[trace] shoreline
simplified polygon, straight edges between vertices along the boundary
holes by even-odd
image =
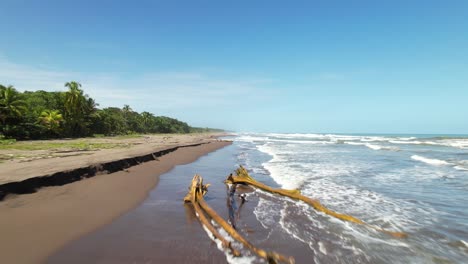
[[[47,257],[67,243],[95,230],[111,222],[119,216],[140,204],[157,184],[160,176],[178,165],[192,163],[200,157],[208,153],[224,147],[233,143],[228,141],[210,140],[196,146],[179,146],[171,152],[149,161],[110,174],[101,174],[97,177],[87,178],[63,186],[51,187],[45,187],[34,193],[9,197],[0,203],[0,234],[0,251],[3,261],[11,263],[34,263],[46,261]]]
[[[13,195],[28,194],[36,192],[41,188],[55,186],[61,186],[85,179],[105,174],[109,174],[127,169],[134,166],[147,162],[155,160],[162,156],[175,151],[180,148],[193,147],[211,143],[212,142],[203,142],[194,144],[184,145],[168,148],[161,149],[150,153],[128,158],[116,159],[108,162],[90,165],[85,167],[81,167],[57,172],[52,174],[36,176],[21,181],[13,182],[9,182],[4,184],[0,184],[0,202],[9,195]]]

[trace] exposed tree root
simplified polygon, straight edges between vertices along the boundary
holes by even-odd
[[[214,228],[205,216],[204,213],[205,213],[228,233],[231,237],[240,242],[249,249],[260,257],[266,259],[270,263],[276,263],[280,262],[287,263],[294,263],[294,259],[291,257],[288,258],[275,252],[269,252],[255,247],[238,233],[234,228],[215,212],[203,199],[204,194],[206,194],[209,184],[203,186],[203,180],[201,176],[195,175],[193,179],[188,193],[183,200],[186,202],[191,202],[194,206],[195,210],[199,216],[199,218],[203,225],[212,227],[215,231],[213,235],[222,241],[226,241]],[[236,250],[232,248],[231,244],[227,241],[226,248],[229,248],[234,255],[240,255]]]
[[[395,237],[399,238],[403,238],[407,237],[407,233],[389,231],[370,225],[366,223],[361,220],[349,215],[343,214],[338,213],[331,210],[322,205],[318,200],[312,199],[302,195],[299,190],[294,190],[278,189],[272,188],[262,183],[258,182],[249,175],[247,171],[244,167],[240,166],[236,171],[236,175],[229,175],[226,182],[232,184],[248,184],[268,192],[282,195],[293,199],[302,201],[310,205],[317,210],[325,213],[339,219],[346,221],[353,222],[358,224],[362,224],[374,229],[388,234]]]
[[[201,191],[203,196],[207,192],[207,188],[210,184],[204,185],[202,183],[202,178],[196,174],[193,179],[190,187],[189,192],[184,199],[185,202],[191,202],[194,208],[201,223],[212,233],[215,238],[220,240],[224,249],[229,249],[234,256],[240,256],[240,252],[231,247],[231,243],[224,238],[211,223],[208,219],[196,200],[196,193]]]
[[[234,229],[237,229],[237,216],[236,218],[238,207],[237,209],[237,204],[234,196],[236,188],[236,185],[232,185],[229,187],[230,186],[226,184],[227,188],[227,204],[229,216],[229,221],[231,225]]]

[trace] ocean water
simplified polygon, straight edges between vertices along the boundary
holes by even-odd
[[[410,237],[403,239],[397,239],[368,227],[341,221],[312,209],[304,203],[272,195],[257,190],[251,195],[256,202],[253,212],[257,221],[274,237],[292,241],[308,250],[307,263],[468,263],[468,138],[463,136],[445,137],[434,135],[348,135],[326,134],[265,134],[245,133],[233,137],[237,163],[245,166],[256,179],[274,186],[289,189],[299,189],[305,195],[318,200],[332,210],[352,215],[370,224],[392,231],[406,232]]]

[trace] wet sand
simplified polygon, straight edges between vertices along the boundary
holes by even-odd
[[[192,178],[195,173],[200,174],[206,183],[212,184],[204,200],[225,219],[230,219],[227,204],[227,190],[224,181],[227,175],[235,169],[238,163],[236,146],[232,145],[208,154],[193,163],[176,167],[169,172],[161,176],[158,184],[150,193],[146,200],[137,207],[123,215],[111,223],[81,238],[70,243],[48,258],[47,263],[55,264],[62,263],[106,263],[227,263],[226,256],[209,237],[200,224],[191,205],[183,203],[183,198],[186,194]],[[297,263],[313,263],[313,254],[307,245],[296,240],[275,229],[263,226],[256,218],[254,210],[263,194],[252,193],[253,188],[240,186],[236,193],[248,193],[247,201],[241,208],[239,198],[235,199],[240,210],[237,228],[240,233],[255,245],[261,248],[274,251],[295,257]],[[242,248],[242,253],[249,256],[249,252]],[[308,219],[295,219],[301,222]]]
[[[194,147],[179,148],[175,151],[161,157],[157,160],[144,163],[116,173],[101,175],[62,186],[42,188],[37,193],[9,197],[0,203],[0,256],[2,263],[39,263],[45,261],[48,256],[67,243],[99,228],[109,223],[114,219],[136,206],[144,200],[157,183],[160,175],[170,170],[176,165],[189,163],[210,152],[230,144],[230,142],[213,141],[213,142]],[[136,222],[126,228],[131,228],[135,225],[143,225],[145,224]],[[161,215],[164,220],[175,220],[172,218],[165,218]],[[68,260],[60,263],[68,263],[72,262]]]

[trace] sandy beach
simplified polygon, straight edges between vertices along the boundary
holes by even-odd
[[[205,197],[206,202],[224,219],[229,220],[229,214],[227,189],[224,181],[237,165],[239,149],[235,143],[204,156],[192,163],[179,166],[161,176],[156,187],[151,190],[146,198],[137,206],[108,224],[65,245],[48,257],[45,263],[52,264],[68,263],[72,264],[89,263],[112,264],[143,263],[265,263],[258,259],[246,248],[239,245],[235,246],[242,252],[242,257],[235,259],[228,259],[225,254],[210,237],[199,221],[191,204],[185,204],[183,200],[194,174],[198,174],[203,177],[205,182],[211,184]],[[234,199],[237,205],[238,218],[236,222],[236,230],[256,246],[263,249],[294,256],[296,263],[312,263],[314,255],[307,245],[282,233],[268,225],[264,226],[257,218],[260,212],[256,210],[260,202],[264,203],[269,196],[255,191],[252,187],[238,186],[235,194],[247,194],[247,202],[241,205],[241,201],[238,197]],[[279,212],[273,210],[268,212],[276,220],[271,223],[280,223]],[[307,219],[300,217],[293,220],[303,224],[307,223]],[[271,185],[275,183],[263,176],[261,180]],[[288,216],[284,216],[285,221],[291,220]],[[279,209],[283,204],[278,204]]]
[[[76,139],[46,140],[17,142],[12,148],[0,148],[0,184],[25,180],[31,178],[83,167],[127,158],[131,158],[178,146],[185,145],[209,142],[223,134],[209,133],[205,134],[182,134],[140,135],[125,137],[84,138]]]
[[[65,170],[71,170],[85,166],[91,166],[109,161],[129,158],[179,146],[179,148],[156,159],[113,173],[107,174],[103,172],[99,175],[61,186],[40,188],[36,193],[8,196],[0,204],[0,253],[3,263],[41,263],[51,254],[65,244],[106,224],[140,203],[154,187],[158,182],[159,175],[171,170],[175,165],[186,164],[194,161],[199,157],[230,144],[230,142],[218,141],[214,134],[197,134],[199,135],[161,136],[151,136],[132,139],[123,139],[118,143],[131,144],[131,147],[95,150],[86,155],[34,159],[30,161],[12,160],[0,164],[0,178],[2,183],[9,183],[24,180]],[[110,141],[119,139],[96,139]],[[196,143],[204,143],[199,145],[192,146]],[[182,146],[193,145],[188,147]]]

